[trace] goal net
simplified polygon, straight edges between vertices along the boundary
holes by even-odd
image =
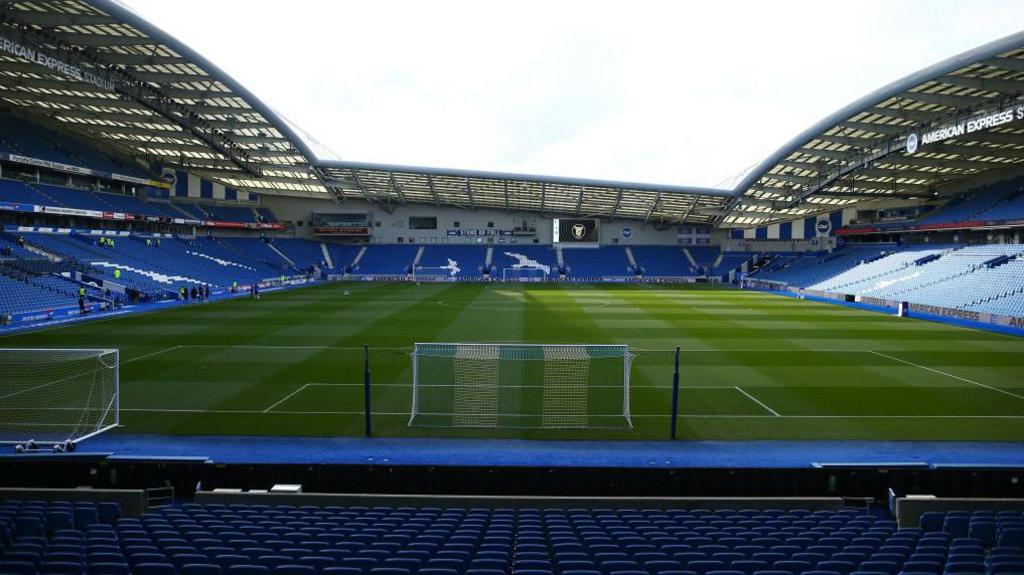
[[[549,275],[543,269],[531,268],[525,268],[507,267],[502,269],[502,274],[501,278],[503,282],[536,282],[545,281]]]
[[[413,389],[410,426],[435,427],[613,429],[632,428],[629,383],[632,357],[626,345],[491,344],[471,343],[416,343],[413,352]]]
[[[418,267],[412,269],[411,277],[412,281],[421,282],[434,282],[455,281],[458,276],[459,268],[445,267]]]
[[[82,440],[115,427],[119,421],[119,350],[67,349],[0,349],[0,443],[12,444],[33,440],[43,443],[53,443]]]

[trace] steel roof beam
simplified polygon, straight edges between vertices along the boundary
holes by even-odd
[[[920,102],[940,105],[953,109],[961,109],[970,108],[976,106],[985,106],[994,99],[980,96],[968,96],[919,91],[917,92],[905,92],[899,97]]]
[[[972,88],[986,92],[995,92],[1004,95],[1012,95],[1021,93],[1021,86],[1020,81],[1014,81],[997,78],[984,78],[960,75],[947,75],[936,79],[941,83]]]

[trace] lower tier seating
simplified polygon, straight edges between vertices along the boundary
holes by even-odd
[[[582,508],[341,507],[185,504],[154,509],[139,518],[122,518],[116,505],[7,501],[0,504],[0,573],[71,575],[271,575],[735,575],[1002,575],[1024,571],[1024,519],[1019,511],[926,513],[918,526],[898,528],[895,522],[856,510],[835,511]]]

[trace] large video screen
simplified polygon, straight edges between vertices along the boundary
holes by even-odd
[[[553,219],[553,239],[554,243],[599,243],[599,229],[598,220],[594,219],[562,219]]]

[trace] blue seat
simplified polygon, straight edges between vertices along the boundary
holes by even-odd
[[[114,525],[117,520],[121,518],[121,508],[119,504],[115,502],[100,502],[97,506],[97,520],[101,523],[109,525]]]
[[[944,573],[951,575],[960,575],[981,574],[985,573],[985,568],[983,564],[975,561],[961,562],[949,561],[944,568]]]
[[[999,529],[997,538],[999,547],[1007,547],[1024,548],[1024,528],[1002,528],[1004,529]]]
[[[73,513],[75,526],[79,529],[82,530],[98,522],[96,507],[89,505],[75,505]]]
[[[910,560],[904,563],[902,567],[902,572],[933,573],[937,575],[942,572],[942,563],[935,561]]]
[[[260,565],[243,564],[229,566],[225,572],[228,575],[269,575],[270,571],[268,568]]]
[[[176,575],[177,571],[173,564],[165,563],[141,563],[135,565],[132,569],[133,575]]]
[[[695,572],[699,575],[704,575],[710,571],[718,571],[725,570],[725,565],[722,561],[708,560],[695,560],[689,562],[686,566],[687,570]]]
[[[994,546],[996,542],[997,525],[994,521],[970,521],[968,532],[969,537],[979,540],[985,548]]]
[[[817,570],[828,571],[838,573],[841,575],[848,575],[854,571],[857,567],[854,563],[847,561],[842,561],[831,560],[827,561],[823,561],[818,563],[816,567]]]
[[[42,563],[42,555],[37,551],[24,551],[8,550],[3,555],[3,561],[6,563],[27,563],[32,565],[37,568]]]
[[[943,522],[945,518],[945,513],[941,512],[926,512],[921,515],[919,522],[920,528],[925,532],[933,532],[942,531],[943,526]]]
[[[274,567],[273,572],[272,570],[273,575],[314,575],[318,572],[316,569],[310,566],[298,565],[281,565]]]
[[[747,575],[753,575],[754,572],[768,570],[770,566],[764,561],[751,559],[745,560],[734,561],[730,566],[731,569],[741,571]]]
[[[995,575],[1004,574],[1019,574],[1024,573],[1024,560],[1019,560],[1017,561],[995,562],[989,566],[989,572]]]
[[[75,562],[49,561],[44,561],[40,569],[41,575],[83,575],[85,571],[83,564],[79,561]]]
[[[808,563],[804,561],[799,561],[785,560],[783,561],[777,561],[773,566],[773,570],[778,571],[783,571],[791,574],[792,575],[799,575],[805,571],[811,570],[812,566]]]
[[[93,563],[90,561],[88,568],[88,575],[131,575],[131,571],[127,563],[119,562],[107,562]]]
[[[222,575],[222,570],[218,565],[205,563],[189,563],[179,566],[179,575]]]
[[[291,564],[294,562],[291,557],[280,555],[261,555],[254,559],[254,563],[273,569],[279,566]]]
[[[300,557],[300,558],[297,564],[303,566],[308,566],[319,572],[326,568],[335,566],[337,563],[333,558],[318,555],[316,556],[312,556]],[[406,560],[398,559],[390,559],[385,562],[394,561],[401,562]],[[418,565],[418,561],[414,560],[409,560],[414,562]]]
[[[966,516],[947,514],[944,521],[943,520],[942,530],[954,537],[966,537],[968,534],[969,518]]]
[[[324,575],[363,575],[362,569],[354,567],[330,567],[321,572]],[[419,575],[430,575],[448,575],[457,574],[458,572],[453,570],[437,569],[433,570],[425,569],[419,572]]]
[[[41,517],[31,516],[19,516],[14,523],[14,535],[17,540],[24,537],[44,537],[46,534],[44,527],[44,522]]]
[[[37,575],[37,565],[29,562],[8,560],[0,561],[0,573],[13,575]]]

